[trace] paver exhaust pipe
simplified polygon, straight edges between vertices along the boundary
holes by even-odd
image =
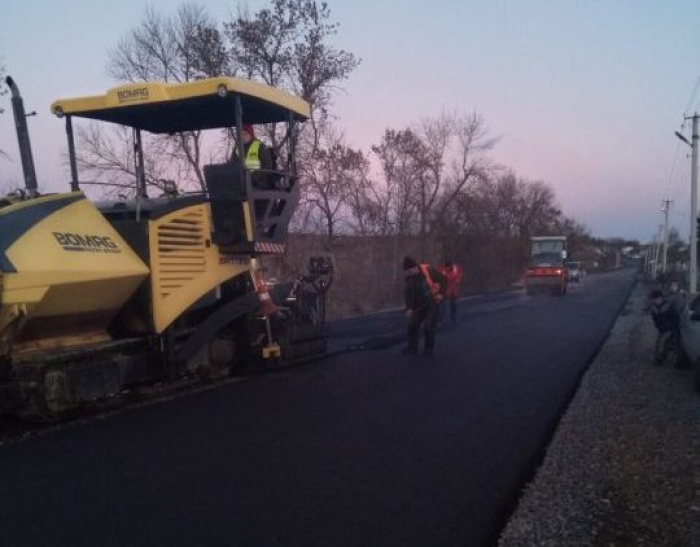
[[[17,135],[26,189],[29,197],[36,197],[38,193],[38,189],[35,169],[31,147],[23,100],[16,84],[12,78],[8,76],[5,81],[10,90],[12,95],[11,99]]]

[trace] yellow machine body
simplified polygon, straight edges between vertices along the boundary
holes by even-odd
[[[211,240],[212,227],[211,210],[208,202],[185,206],[153,220],[145,219],[135,225],[143,227],[148,245],[148,257],[142,261],[103,215],[80,192],[45,197],[18,203],[0,210],[0,222],[28,225],[23,233],[5,234],[7,242],[0,288],[0,340],[4,340],[7,349],[12,341],[15,355],[32,351],[62,348],[107,340],[106,327],[150,274],[146,317],[139,317],[143,331],[160,334],[200,299],[216,290],[223,282],[251,270],[251,257],[224,253]]]
[[[266,318],[266,332],[261,331],[260,302],[252,274],[258,256],[284,253],[288,229],[300,192],[294,152],[300,124],[310,117],[310,105],[297,97],[265,85],[234,78],[214,78],[178,84],[156,82],[123,84],[102,95],[56,100],[50,110],[66,122],[72,193],[41,196],[34,173],[25,172],[25,192],[0,200],[0,412],[21,410],[31,415],[50,416],[134,386],[180,376],[196,369],[210,375],[232,369],[255,348],[265,359],[280,358],[283,348],[275,337],[284,336],[288,357],[325,350],[318,336],[321,328],[297,313],[273,324]],[[244,124],[286,124],[287,159],[282,168],[251,173],[240,161],[202,165],[202,192],[182,194],[168,188],[161,196],[149,197],[141,132],[170,135],[191,131],[235,129],[240,158],[243,147],[241,133]],[[131,199],[89,202],[80,190],[73,121],[82,118],[116,124],[133,130],[135,182]],[[18,125],[18,136],[23,163],[32,163],[27,128]],[[14,105],[21,101],[16,85],[13,89]]]
[[[161,333],[199,299],[219,286],[224,282],[251,269],[251,259],[247,256],[220,253],[219,247],[211,242],[212,225],[211,210],[208,202],[179,209],[158,219],[149,221],[148,234],[151,274],[152,314],[152,322],[155,332]]]
[[[46,196],[16,203],[0,209],[0,267],[2,283],[0,287],[0,356],[14,347],[15,354],[70,346],[108,339],[105,330],[109,322],[149,274],[149,269],[95,207],[81,192]]]

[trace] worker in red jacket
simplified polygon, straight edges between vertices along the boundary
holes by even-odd
[[[463,270],[462,266],[454,263],[450,260],[447,260],[441,271],[447,282],[446,295],[450,305],[450,313],[451,321],[454,325],[457,321],[457,300],[460,286],[463,276]]]

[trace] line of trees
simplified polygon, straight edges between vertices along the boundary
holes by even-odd
[[[440,259],[470,256],[474,260],[478,249],[482,260],[500,265],[513,276],[520,272],[528,252],[529,238],[535,235],[560,234],[569,236],[573,249],[591,241],[585,226],[565,216],[559,208],[554,191],[545,182],[527,180],[495,161],[491,155],[498,140],[490,136],[483,117],[474,112],[466,115],[444,112],[438,116],[420,120],[412,126],[386,130],[377,144],[365,151],[348,145],[342,135],[331,129],[323,129],[315,154],[307,158],[303,170],[304,195],[296,221],[296,230],[326,235],[330,239],[339,234],[366,236],[385,236],[417,240],[420,256]]]
[[[585,249],[592,256],[605,247],[620,248],[625,242],[595,240],[583,225],[563,215],[552,188],[543,181],[529,180],[497,162],[495,155],[498,140],[489,132],[485,119],[476,111],[445,111],[436,116],[406,120],[405,124],[387,128],[372,142],[360,147],[350,144],[333,113],[333,98],[361,62],[355,55],[334,45],[339,28],[325,2],[316,0],[272,0],[254,13],[243,7],[226,20],[216,21],[201,3],[184,3],[171,13],[148,7],[140,21],[107,53],[106,70],[116,83],[147,81],[185,82],[207,77],[238,76],[287,90],[308,101],[313,115],[301,132],[299,161],[302,198],[294,219],[293,230],[313,237],[298,237],[289,243],[294,250],[281,267],[303,268],[301,254],[330,250],[345,263],[338,266],[353,275],[337,276],[335,300],[345,300],[351,314],[399,302],[401,291],[400,260],[405,253],[433,261],[452,259],[467,265],[465,286],[475,291],[507,286],[522,275],[531,235],[567,235],[572,253]],[[155,194],[173,179],[181,190],[204,189],[203,165],[227,161],[233,144],[230,130],[212,134],[195,131],[170,135],[144,135],[147,183]],[[78,160],[82,179],[115,185],[114,193],[128,193],[135,179],[133,132],[126,128],[104,124],[78,123]],[[284,162],[283,133],[273,124],[263,127],[264,138]]]
[[[410,121],[403,127],[387,128],[376,143],[363,149],[351,146],[332,115],[333,96],[361,62],[354,54],[330,44],[338,29],[327,4],[316,0],[270,0],[269,4],[254,13],[242,8],[228,20],[216,22],[202,5],[185,3],[170,15],[148,7],[142,19],[108,53],[107,72],[117,81],[148,81],[185,82],[199,78],[226,75],[243,77],[288,90],[310,102],[313,117],[302,132],[300,157],[302,198],[294,223],[295,230],[324,235],[330,240],[339,235],[392,237],[415,240],[423,256],[474,256],[479,245],[482,260],[493,261],[513,273],[522,266],[530,236],[558,232],[581,239],[588,237],[585,227],[562,215],[552,189],[543,182],[526,180],[494,160],[492,153],[499,140],[490,135],[483,117],[476,112],[444,112],[437,116]],[[231,133],[224,131],[213,139],[196,132],[147,137],[147,183],[158,188],[166,178],[186,182],[204,189],[203,164],[223,161],[231,151]],[[134,178],[132,134],[120,127],[106,133],[103,126],[89,125],[78,128],[81,170],[99,181],[123,184]],[[274,125],[265,127],[267,144],[279,148],[282,138]]]
[[[182,82],[223,75],[247,78],[295,93],[311,105],[312,118],[305,132],[306,156],[312,155],[318,143],[318,127],[327,125],[333,93],[360,63],[353,54],[332,46],[329,39],[337,33],[338,25],[332,22],[328,4],[314,0],[271,0],[269,5],[253,13],[242,8],[228,20],[219,22],[214,20],[202,4],[183,3],[172,15],[166,15],[152,7],[147,9],[142,20],[120,40],[108,54],[107,72],[117,82],[155,81]],[[145,144],[150,156],[160,158],[147,166],[147,184],[158,188],[166,177],[204,189],[203,164],[224,160],[231,151],[231,133],[224,130],[218,138],[206,140],[200,130],[166,136],[148,136]],[[78,130],[82,151],[79,162],[81,169],[99,180],[118,183],[133,175],[125,150],[133,149],[132,136],[128,131],[115,130],[107,134],[100,125]],[[282,137],[274,124],[266,127],[265,132],[273,148],[281,147]]]

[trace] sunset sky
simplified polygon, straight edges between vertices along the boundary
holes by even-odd
[[[662,219],[659,207],[664,196],[674,200],[670,222],[687,238],[689,227],[690,164],[687,147],[674,137],[685,115],[700,107],[700,92],[695,92],[700,72],[700,2],[675,0],[559,0],[405,1],[330,0],[332,18],[342,26],[334,44],[355,54],[363,60],[335,100],[334,113],[352,145],[368,150],[388,127],[403,127],[444,110],[481,113],[493,136],[501,137],[492,158],[526,178],[545,181],[553,187],[565,213],[586,224],[594,234],[650,240]],[[29,122],[40,186],[47,191],[61,191],[69,177],[60,157],[65,147],[64,126],[47,111],[57,97],[103,93],[114,84],[105,73],[106,52],[143,17],[145,3],[135,0],[114,2],[65,0],[5,1],[0,5],[0,59],[19,84],[28,110],[39,111]],[[22,178],[8,96],[0,98],[0,105],[8,109],[0,118],[0,147],[12,154],[14,162],[0,161],[0,183],[21,184]],[[238,10],[236,1],[211,0],[205,3],[212,16],[221,21]],[[180,1],[160,1],[155,5],[164,13],[173,13]],[[266,2],[250,1],[246,3],[253,12]]]

